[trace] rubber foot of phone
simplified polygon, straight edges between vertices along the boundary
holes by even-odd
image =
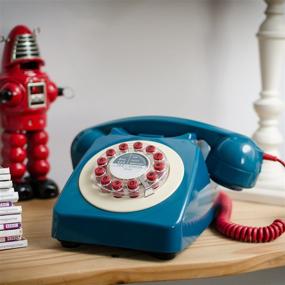
[[[30,200],[34,198],[34,195],[33,190],[30,184],[26,182],[13,182],[13,186],[15,191],[18,192],[19,197],[19,201],[23,201]]]
[[[58,196],[59,192],[59,190],[57,184],[52,180],[51,179],[41,180],[30,179],[32,188],[33,188],[34,193],[37,198],[44,199],[54,198]]]
[[[67,248],[76,248],[80,246],[80,244],[75,242],[64,241],[60,241],[62,246],[62,247]]]
[[[176,254],[177,253],[151,253],[152,256],[158,259],[163,260],[170,260],[174,258],[175,258]]]

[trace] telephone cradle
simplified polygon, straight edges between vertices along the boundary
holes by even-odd
[[[150,252],[162,258],[172,258],[195,240],[214,220],[219,231],[235,239],[251,241],[254,234],[265,241],[275,238],[285,230],[285,224],[280,220],[274,222],[275,235],[257,232],[253,233],[246,227],[236,225],[229,222],[231,208],[230,201],[225,194],[218,192],[217,184],[235,190],[253,187],[261,170],[264,155],[261,149],[248,137],[196,121],[172,117],[145,116],[122,119],[99,125],[80,132],[73,141],[71,148],[71,154],[74,170],[67,182],[54,208],[53,215],[52,236],[60,241],[63,246],[74,246],[82,244],[92,244],[132,249]]]

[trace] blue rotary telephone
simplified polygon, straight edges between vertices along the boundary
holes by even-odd
[[[64,247],[79,244],[94,244],[134,249],[155,253],[167,258],[173,256],[192,242],[213,221],[216,211],[215,203],[218,193],[215,189],[215,183],[234,190],[253,187],[261,170],[263,153],[252,140],[245,136],[196,121],[172,117],[146,116],[117,120],[87,129],[78,134],[72,144],[71,153],[74,170],[66,184],[54,208],[53,219],[52,236],[60,241]]]

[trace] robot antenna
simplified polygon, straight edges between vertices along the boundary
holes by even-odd
[[[35,27],[37,28],[33,29],[33,33],[36,37],[39,33],[40,34],[41,31],[40,27]]]
[[[10,42],[8,41],[10,41],[9,37],[4,37],[6,36],[2,35],[0,37],[0,43]]]

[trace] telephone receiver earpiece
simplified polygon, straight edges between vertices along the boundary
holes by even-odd
[[[245,137],[239,136],[230,136],[223,139],[214,146],[213,145],[207,158],[206,162],[211,179],[223,186],[235,190],[242,190],[242,188],[250,188],[254,187],[262,166],[263,154],[261,150],[257,147],[253,141]]]

